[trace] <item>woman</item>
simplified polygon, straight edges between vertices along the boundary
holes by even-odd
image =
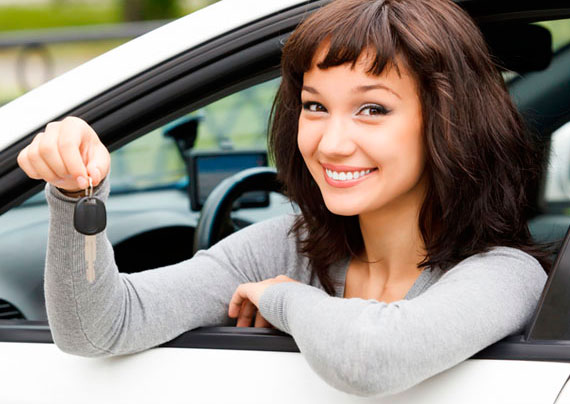
[[[97,236],[96,282],[89,284],[85,276],[84,238],[71,227],[74,202],[85,187],[88,175],[98,187],[96,195],[106,200],[108,193],[109,154],[92,129],[76,117],[50,124],[19,156],[19,164],[30,177],[46,179],[51,215],[45,282],[48,315],[54,340],[65,351],[87,356],[117,355],[144,350],[199,326],[229,324],[236,317],[238,326],[274,326],[292,335],[312,368],[331,385],[347,392],[362,395],[379,395],[399,392],[464,360],[494,342],[522,330],[536,306],[549,266],[545,253],[533,246],[525,221],[525,187],[541,174],[536,151],[473,22],[449,0],[337,0],[316,12],[297,28],[285,45],[282,66],[283,79],[275,102],[270,142],[280,177],[290,198],[300,206],[302,215],[279,218],[250,226],[187,261],[171,266],[129,275],[118,273],[105,232]]]

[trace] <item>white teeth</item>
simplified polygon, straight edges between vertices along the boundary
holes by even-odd
[[[339,172],[328,169],[325,169],[326,173],[328,177],[338,181],[351,181],[349,180],[357,179],[365,175],[370,173],[371,171],[370,169],[366,170],[357,171],[351,172]]]

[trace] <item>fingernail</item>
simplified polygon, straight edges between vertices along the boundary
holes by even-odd
[[[101,181],[102,177],[101,179],[101,173],[99,169],[97,168],[95,168],[93,173],[95,178],[96,178],[97,182]]]
[[[84,189],[87,188],[88,184],[87,179],[82,176],[78,176],[80,177],[77,177],[77,182],[80,188]]]

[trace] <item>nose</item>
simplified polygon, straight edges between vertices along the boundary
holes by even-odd
[[[343,157],[348,156],[354,153],[356,147],[350,135],[350,125],[341,117],[331,117],[323,129],[323,132],[319,144],[319,150],[321,153],[330,157]]]

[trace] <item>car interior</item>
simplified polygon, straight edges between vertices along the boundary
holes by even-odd
[[[271,103],[279,83],[278,70],[280,47],[287,31],[300,17],[292,11],[290,20],[265,22],[266,26],[249,28],[262,31],[259,38],[244,52],[242,43],[249,39],[239,33],[208,43],[208,49],[219,53],[207,60],[204,51],[191,50],[166,66],[161,66],[71,112],[88,120],[112,152],[111,184],[112,192],[107,204],[108,218],[107,234],[114,247],[116,262],[121,272],[131,273],[155,268],[189,259],[198,248],[206,248],[226,235],[251,223],[296,210],[279,192],[273,168],[262,168],[272,161],[266,155],[266,134]],[[536,242],[554,243],[554,255],[559,250],[570,225],[570,125],[570,61],[570,18],[545,21],[542,16],[521,18],[505,25],[504,21],[482,18],[479,23],[511,94],[529,126],[538,136],[548,154],[543,181],[527,191],[535,202],[528,224]],[[4,205],[0,219],[0,321],[46,322],[43,295],[43,269],[47,236],[48,214],[42,184],[26,184],[21,178],[12,182],[12,202]],[[252,333],[273,335],[282,339],[267,349],[296,350],[294,342],[273,330],[235,330],[236,335],[247,336]],[[204,337],[216,334],[217,330],[202,330],[179,337],[167,346],[201,345]],[[173,65],[179,70],[173,76]]]

